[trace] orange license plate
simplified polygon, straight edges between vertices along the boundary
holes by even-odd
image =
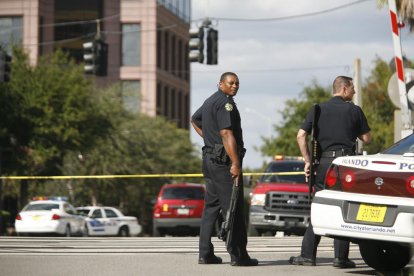
[[[361,203],[359,207],[359,208],[356,219],[359,221],[370,222],[375,222],[380,223],[384,222],[384,220],[387,208],[386,206],[379,205],[365,204]]]

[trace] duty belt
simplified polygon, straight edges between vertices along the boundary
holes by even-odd
[[[353,150],[347,149],[341,149],[337,150],[327,151],[322,152],[321,157],[324,158],[333,158],[342,156],[346,156],[355,155],[355,153]]]
[[[209,154],[214,153],[214,149],[211,147],[203,146],[202,149],[203,154]]]

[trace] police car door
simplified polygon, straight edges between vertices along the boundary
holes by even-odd
[[[99,235],[99,236],[107,234],[106,233],[106,227],[104,221],[103,215],[101,209],[95,209],[90,216],[88,220],[89,234],[90,235]]]
[[[119,225],[120,223],[118,215],[111,209],[107,208],[104,208],[104,211],[106,219],[106,226],[108,235],[118,235],[119,229]]]
[[[73,233],[80,233],[82,228],[83,220],[80,216],[78,216],[75,208],[71,205],[65,202],[63,207],[66,214],[68,215],[67,218],[70,224],[72,234]]]

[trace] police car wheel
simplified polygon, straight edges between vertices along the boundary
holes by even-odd
[[[359,244],[360,253],[362,257],[366,264],[375,269],[381,271],[396,271],[401,269],[405,267],[410,261],[412,256],[411,249],[410,245],[405,245],[392,242],[376,241],[364,241]]]
[[[128,227],[124,226],[119,230],[119,236],[122,237],[129,237],[129,231]]]
[[[86,224],[82,232],[82,236],[84,237],[88,237],[89,235],[88,228]]]
[[[64,235],[66,237],[70,237],[71,235],[71,230],[70,225],[66,225]]]

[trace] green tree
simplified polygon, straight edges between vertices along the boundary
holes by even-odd
[[[367,78],[366,83],[362,88],[363,109],[368,121],[370,128],[371,126],[372,141],[369,145],[364,145],[364,149],[369,153],[376,153],[386,148],[394,143],[394,112],[395,108],[390,99],[387,92],[388,81],[395,70],[387,63],[379,58],[374,61],[374,66],[369,77]]]
[[[121,100],[119,87],[115,86],[105,91],[101,91],[94,101],[100,106],[99,111],[107,117],[113,127],[108,135],[104,137],[99,137],[91,147],[82,152],[72,152],[66,156],[63,170],[66,175],[129,175],[201,172],[201,162],[197,152],[190,140],[189,132],[179,128],[174,124],[161,117],[150,117],[143,115],[131,114],[124,110]],[[191,182],[201,182],[202,178],[190,179],[183,179],[155,177],[157,178],[125,178],[74,180],[69,181],[67,185],[73,192],[71,201],[77,205],[101,204],[121,207],[125,213],[135,215],[142,221],[147,232],[150,225],[152,206],[151,200],[155,199],[162,184],[180,181]]]
[[[385,149],[394,143],[394,112],[395,108],[389,98],[387,91],[388,82],[394,71],[392,67],[387,63],[379,58],[374,61],[374,67],[362,88],[363,109],[371,128],[372,138],[372,142],[368,145],[364,145],[364,149],[369,153],[376,153]],[[282,112],[282,121],[280,125],[276,125],[277,135],[276,139],[267,139],[263,138],[264,144],[260,149],[263,155],[267,156],[271,156],[277,153],[282,153],[286,155],[301,155],[296,142],[296,137],[297,131],[313,104],[323,102],[332,97],[331,88],[324,88],[315,81],[311,85],[305,88],[298,99],[287,100],[285,107]],[[406,64],[411,65],[410,60]]]
[[[16,48],[13,52],[12,72],[11,81],[1,87],[1,100],[7,103],[5,120],[0,121],[1,138],[12,152],[7,160],[3,158],[2,165],[10,162],[13,166],[4,166],[2,174],[33,175],[49,175],[60,174],[63,158],[68,151],[81,150],[90,146],[97,136],[104,136],[111,127],[107,119],[99,115],[90,95],[94,89],[93,83],[84,77],[81,68],[60,51],[40,58],[37,66],[32,66],[26,53],[21,49]],[[21,181],[21,204],[26,203],[27,189],[27,181]]]
[[[275,139],[269,138],[262,138],[265,144],[259,148],[264,156],[274,156],[275,154],[294,155],[301,155],[296,140],[297,132],[306,115],[315,103],[319,103],[327,100],[332,96],[331,89],[322,87],[315,79],[311,85],[304,88],[298,99],[291,99],[286,101],[284,109],[280,112],[282,115],[282,121],[280,125],[274,125],[277,135]]]

